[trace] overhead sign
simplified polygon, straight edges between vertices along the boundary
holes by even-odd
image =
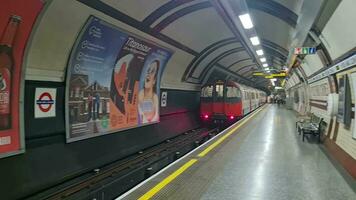
[[[271,74],[272,76],[277,77],[285,77],[286,75],[286,73],[279,73],[277,74]]]
[[[252,74],[255,76],[264,76],[264,78],[271,79],[269,78],[281,77],[285,77],[286,75],[286,73],[284,72],[279,73],[271,74],[260,72],[256,72]]]
[[[282,88],[285,84],[286,82],[286,79],[283,79],[281,83]]]
[[[297,55],[304,55],[315,54],[316,52],[316,48],[314,47],[296,47],[298,48],[294,48],[294,54]]]
[[[56,88],[36,88],[35,93],[35,109],[34,115],[35,113],[35,118],[39,118],[54,117],[56,116]]]

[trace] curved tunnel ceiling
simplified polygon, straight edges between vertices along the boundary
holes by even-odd
[[[124,22],[183,51],[192,55],[193,59],[186,68],[181,81],[197,84],[202,84],[215,69],[223,71],[227,76],[236,78],[246,82],[258,79],[252,77],[250,72],[258,69],[258,64],[248,51],[244,45],[241,38],[237,38],[226,19],[220,16],[213,3],[207,0],[182,0],[178,1],[174,0],[169,1],[165,0],[146,1],[140,0],[126,0],[122,1],[110,0],[95,0],[91,1],[77,0],[89,6],[101,7],[103,12]],[[289,1],[277,0],[249,0],[246,1],[256,27],[256,32],[260,37],[261,45],[265,53],[265,56],[270,64],[279,68],[284,65],[288,56],[290,30],[296,27],[298,16],[294,11],[298,10],[297,6],[298,0]],[[245,52],[244,56],[239,56],[239,52]],[[237,56],[233,60],[233,55]]]

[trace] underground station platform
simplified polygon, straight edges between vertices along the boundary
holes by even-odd
[[[356,200],[356,7],[356,0],[0,0],[0,200],[144,200],[148,199],[185,200]]]
[[[292,111],[272,105],[266,105],[258,109],[207,142],[165,168],[119,197],[115,200],[126,200],[137,199],[141,200],[152,199],[234,199],[248,200],[271,199],[275,200],[290,199],[304,199],[323,200],[327,199],[340,200],[356,200],[354,184],[350,178],[350,182],[346,182],[343,176],[334,165],[324,152],[322,148],[314,144],[318,141],[310,136],[309,142],[303,142],[295,127],[296,116]]]

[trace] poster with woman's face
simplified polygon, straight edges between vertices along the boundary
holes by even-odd
[[[156,49],[148,56],[145,62],[140,78],[139,101],[138,100],[139,122],[140,124],[151,123],[159,121],[159,86],[162,69],[165,64],[166,64],[167,60],[166,58],[167,56],[166,52],[159,50],[161,49]]]
[[[159,105],[158,101],[160,85],[160,78],[166,64],[171,56],[171,52],[153,43],[121,30],[113,25],[95,17],[91,16],[86,23],[78,39],[74,45],[69,63],[68,77],[67,106],[67,141],[74,141],[95,136],[116,132],[126,129],[159,122]]]

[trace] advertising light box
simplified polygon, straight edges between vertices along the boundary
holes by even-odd
[[[159,110],[160,82],[161,76],[166,64],[172,55],[171,51],[120,29],[94,16],[90,16],[77,39],[72,50],[68,65],[66,100],[66,110],[67,142],[74,141],[128,129],[159,122]]]
[[[13,0],[9,1],[2,1],[0,8],[0,157],[5,157],[21,153],[25,151],[24,142],[24,131],[21,122],[21,118],[20,105],[22,104],[20,92],[22,76],[22,67],[24,51],[34,23],[43,6],[43,2],[39,0],[29,0],[25,1],[17,0]]]

